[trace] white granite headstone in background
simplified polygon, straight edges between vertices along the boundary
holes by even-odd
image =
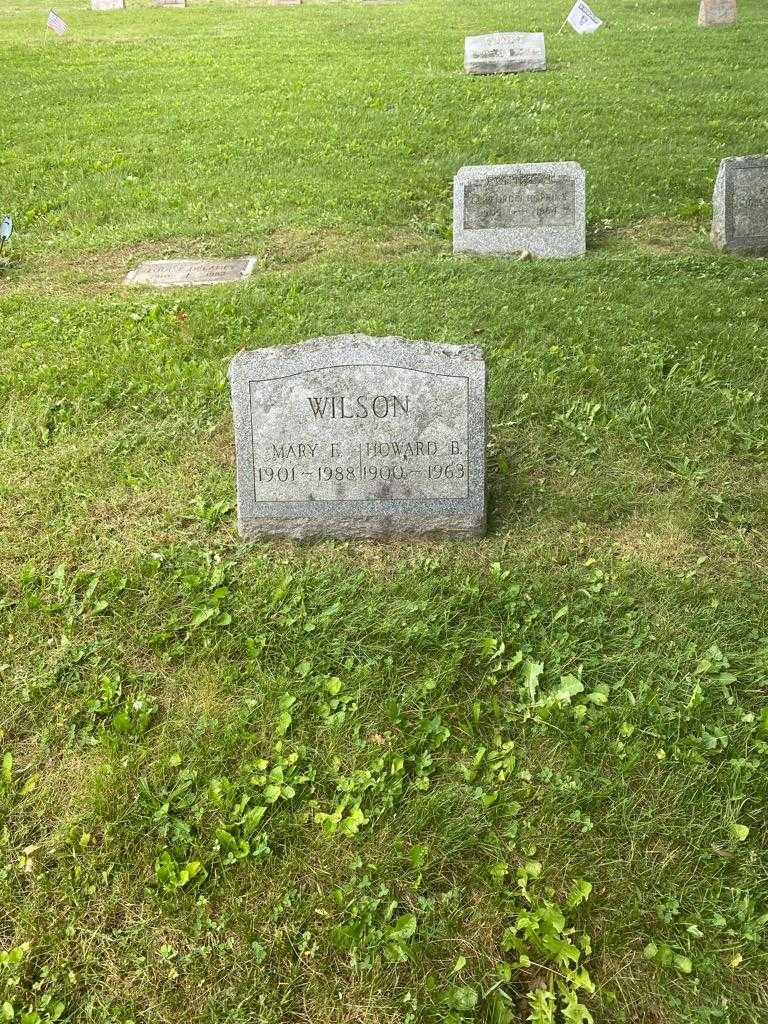
[[[481,348],[410,341],[396,337],[377,338],[356,334],[314,339],[300,344],[239,352],[229,368],[235,432],[238,522],[241,536],[282,535],[293,537],[362,537],[434,534],[450,536],[481,535],[485,530],[485,365]]]
[[[454,180],[453,252],[511,255],[527,250],[532,256],[562,258],[583,255],[586,249],[585,172],[578,163],[572,162],[474,166],[462,167]]]
[[[737,0],[701,0],[698,19],[698,26],[703,27],[726,27],[736,24],[738,19]]]
[[[768,155],[749,156],[725,158],[720,164],[713,196],[713,217],[711,237],[714,244],[718,249],[749,255],[768,256]]]
[[[543,33],[495,33],[487,35],[465,38],[465,50],[464,71],[469,74],[500,74],[546,70],[545,42]]]
[[[146,261],[126,276],[124,283],[132,285],[143,285],[159,287],[198,286],[240,282],[250,276],[256,261],[254,257],[228,259],[183,259]]]
[[[100,12],[125,9],[125,4],[124,0],[91,0],[91,10]]]

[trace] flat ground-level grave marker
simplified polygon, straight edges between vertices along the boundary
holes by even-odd
[[[186,7],[186,0],[152,0],[152,6],[173,7]]]
[[[302,4],[302,0],[270,0],[271,5],[278,6],[297,6]]]
[[[736,24],[738,19],[737,0],[701,0],[698,19],[698,26],[703,27],[726,27]]]
[[[465,50],[464,71],[469,74],[500,74],[547,70],[544,33],[495,33],[487,35],[465,38]]]
[[[469,166],[461,169],[454,180],[453,252],[508,255],[526,251],[535,256],[561,258],[583,255],[586,249],[585,172],[577,162]]]
[[[715,246],[720,249],[750,255],[768,256],[768,155],[749,156],[725,158],[720,164],[713,196],[713,217],[711,237]]]
[[[125,9],[125,4],[124,0],[91,0],[91,9],[94,11],[98,11],[102,12],[116,10],[121,10]]]
[[[126,276],[124,283],[131,285],[142,285],[160,287],[200,286],[239,282],[250,276],[256,261],[254,257],[226,259],[183,259],[148,261],[141,264]]]
[[[354,334],[314,339],[300,344],[239,352],[230,364],[237,470],[238,527],[243,538],[271,535],[342,538],[419,535],[474,536],[485,533],[485,362],[480,346],[458,346]]]

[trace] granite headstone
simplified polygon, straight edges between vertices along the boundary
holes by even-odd
[[[481,347],[451,345],[354,334],[320,338],[294,345],[239,352],[229,366],[236,448],[238,525],[242,536],[338,537],[342,538],[418,535],[475,536],[485,532],[485,364]]]
[[[175,7],[186,7],[186,0],[152,0],[152,6]]]
[[[499,74],[546,70],[545,42],[543,33],[495,33],[487,35],[465,38],[465,50],[464,71],[469,74]]]
[[[585,172],[577,162],[557,162],[508,165],[470,166],[461,168],[454,180],[453,252],[509,255],[525,251],[536,257],[564,258],[583,255],[586,249]]]
[[[726,27],[736,24],[738,19],[737,0],[701,0],[698,19],[698,26],[703,27]]]
[[[125,8],[125,4],[124,0],[91,0],[91,9],[94,11],[105,12],[103,11],[122,10]]]
[[[226,259],[182,259],[147,261],[141,264],[126,276],[124,284],[160,287],[199,286],[239,282],[250,276],[256,261],[254,257]]]
[[[722,159],[716,180],[713,197],[712,241],[718,249],[751,255],[768,255],[768,155],[741,156]]]

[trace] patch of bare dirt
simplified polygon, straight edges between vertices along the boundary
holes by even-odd
[[[649,218],[632,224],[615,227],[605,225],[596,227],[591,231],[589,247],[598,250],[610,250],[625,248],[659,254],[686,253],[706,239],[706,234],[697,221],[669,220],[662,218]]]

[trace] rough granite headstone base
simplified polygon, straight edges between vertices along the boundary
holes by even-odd
[[[728,27],[736,24],[738,20],[737,0],[701,0],[699,11],[698,22],[699,27]]]
[[[236,448],[238,526],[242,537],[343,538],[438,535],[449,537],[477,536],[485,533],[485,364],[481,348],[351,334],[314,339],[300,344],[239,352],[229,367]]]
[[[712,242],[719,249],[747,255],[768,256],[768,155],[741,156],[722,159],[716,180],[713,197],[713,217],[711,235]]]
[[[577,162],[564,162],[462,167],[454,179],[453,252],[489,255],[513,255],[524,251],[541,258],[564,258],[584,255],[586,247],[585,172]]]
[[[143,285],[164,288],[188,286],[202,286],[229,283],[238,283],[250,276],[256,261],[254,257],[229,259],[185,259],[148,261],[141,264],[126,276],[124,283],[131,285]]]
[[[505,74],[529,71],[547,71],[544,33],[494,33],[486,35],[465,38],[465,50],[464,69],[467,74]]]

